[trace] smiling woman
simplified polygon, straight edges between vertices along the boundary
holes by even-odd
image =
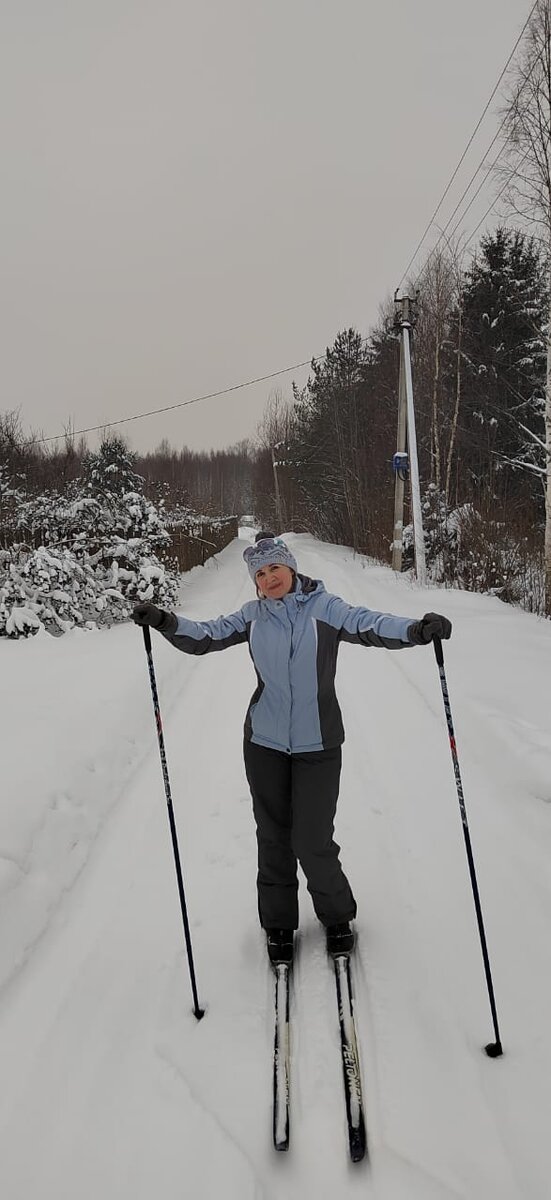
[[[272,534],[263,532],[256,536],[254,545],[247,548],[243,556],[256,587],[259,596],[281,599],[293,589],[297,571],[296,559],[283,541]]]
[[[323,583],[300,573],[293,553],[284,540],[262,531],[242,554],[259,598],[244,605],[238,612],[211,621],[197,622],[143,603],[133,610],[136,623],[156,627],[176,648],[195,656],[247,642],[259,682],[247,710],[244,731],[244,759],[257,829],[258,859],[257,889],[260,923],[266,932],[268,953],[272,963],[292,962],[294,932],[298,926],[298,862],[304,871],[316,914],[326,931],[327,950],[334,955],[351,953],[355,942],[350,923],[356,915],[356,902],[338,857],[340,849],[333,836],[339,786],[344,729],[334,684],[340,642],[397,649],[451,636],[451,623],[444,617],[429,613],[419,621],[351,606],[338,596],[327,594]]]
[[[285,595],[289,593],[292,589],[293,583],[293,573],[289,568],[279,564],[271,564],[265,568],[261,568],[256,574],[257,589],[263,596],[281,599]]]

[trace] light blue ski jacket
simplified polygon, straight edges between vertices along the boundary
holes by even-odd
[[[343,641],[364,645],[397,649],[411,645],[407,631],[415,619],[384,614],[364,607],[352,607],[338,596],[327,593],[322,582],[298,575],[295,590],[280,600],[266,599],[248,601],[238,612],[214,620],[195,622],[179,614],[176,633],[164,637],[184,653],[200,655],[247,642],[256,672],[258,685],[250,701],[245,720],[245,738],[259,745],[289,754],[319,751],[340,745],[344,740],[344,729],[334,684],[339,645]]]

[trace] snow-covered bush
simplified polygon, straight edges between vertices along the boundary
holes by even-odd
[[[494,595],[505,602],[518,605],[530,611],[543,612],[544,588],[543,555],[535,549],[533,540],[511,531],[503,521],[485,519],[470,506],[466,506],[457,516],[454,534],[456,545],[456,572],[455,585],[473,591]]]
[[[7,540],[10,531],[13,527],[17,512],[24,499],[24,493],[21,477],[15,478],[7,462],[0,458],[0,545]]]
[[[0,633],[12,637],[25,636],[43,626],[52,633],[62,633],[76,625],[90,627],[127,619],[136,600],[152,600],[164,607],[173,607],[177,596],[177,577],[166,569],[155,556],[142,554],[138,538],[133,544],[115,539],[110,548],[110,559],[103,553],[92,558],[80,549],[76,552],[59,546],[31,548],[19,545],[0,552]]]
[[[433,582],[497,596],[506,602],[517,604],[533,612],[544,612],[544,576],[542,554],[538,555],[533,543],[525,536],[511,532],[504,523],[494,519],[486,519],[469,503],[451,510],[447,508],[444,495],[431,484],[422,500],[426,561],[428,573]],[[405,567],[413,562],[413,526],[409,525],[403,531]]]
[[[140,492],[141,480],[131,469],[131,459],[122,442],[105,443],[98,455],[87,456],[84,479],[70,486],[65,494],[49,493],[20,500],[13,530],[16,541],[0,553],[0,634],[12,637],[26,636],[41,627],[58,634],[76,625],[108,624],[126,619],[137,600],[148,599],[168,608],[175,604],[178,587],[177,565],[166,557],[171,539],[155,506]],[[109,446],[113,461],[111,471]],[[164,562],[158,555],[164,551]]]
[[[203,562],[237,536],[237,518],[211,518],[200,515],[183,506],[169,506],[168,485],[161,485],[156,503],[143,494],[143,480],[134,469],[135,458],[121,438],[108,438],[96,453],[86,453],[81,461],[81,475],[58,490],[26,491],[24,475],[16,478],[0,456],[0,635],[18,639],[42,628],[59,635],[75,625],[87,627],[128,619],[135,602],[148,599],[168,609],[177,606],[179,573]]]
[[[426,563],[429,575],[436,582],[449,582],[456,577],[457,569],[458,533],[462,518],[471,510],[467,504],[463,509],[448,510],[444,494],[431,483],[422,497],[422,510]],[[404,568],[408,569],[414,562],[414,535],[413,524],[408,524],[403,531],[403,550]]]
[[[51,548],[41,547],[31,550],[24,546],[16,546],[0,553],[0,632],[13,637],[29,634],[42,626],[61,633],[75,624],[85,624],[96,616],[95,604],[100,598],[101,589],[93,570],[85,564],[79,564],[70,551],[55,547]]]

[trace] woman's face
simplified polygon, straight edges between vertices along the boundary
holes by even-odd
[[[267,598],[280,599],[291,591],[293,580],[293,572],[287,565],[275,563],[259,569],[255,576],[255,582],[260,593]]]

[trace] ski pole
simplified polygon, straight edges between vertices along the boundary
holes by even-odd
[[[198,1021],[204,1016],[205,1010],[199,1007],[191,939],[176,829],[164,741],[160,709],[152,653],[150,631],[149,626],[143,626],[144,641],[147,658],[160,755],[168,812],[183,923],[194,1007],[194,1014]]]
[[[488,1056],[494,1058],[501,1056],[503,1052],[499,1031],[497,1013],[488,951],[474,861],[458,758],[448,689],[445,671],[442,644],[440,638],[434,638],[434,647],[439,673],[449,736],[450,745],[466,849],[483,959],[495,1037],[495,1042],[485,1045],[485,1051]]]

